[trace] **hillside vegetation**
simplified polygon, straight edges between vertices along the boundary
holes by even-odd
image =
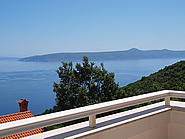
[[[185,61],[180,61],[170,66],[166,66],[165,68],[158,71],[159,72],[154,73],[147,77],[142,77],[140,80],[123,87],[120,89],[124,92],[125,96],[126,97],[138,95],[156,91],[165,90],[177,90],[181,91],[185,90]]]

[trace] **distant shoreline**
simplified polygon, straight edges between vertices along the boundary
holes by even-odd
[[[98,52],[92,52],[66,53],[58,53],[42,55],[38,55],[19,59],[19,61],[30,62],[52,62],[71,61],[81,61],[83,57],[84,56],[88,56],[90,61],[110,60],[115,60],[134,59],[139,59],[158,58],[185,58],[185,51],[174,51],[165,49],[161,50],[141,50],[134,48],[124,51]]]

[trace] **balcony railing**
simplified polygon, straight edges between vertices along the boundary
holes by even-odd
[[[20,120],[2,124],[0,124],[0,137],[3,137],[23,132],[28,131],[35,129],[49,126],[66,122],[86,117],[89,117],[89,127],[92,127],[90,128],[96,127],[96,115],[99,114],[119,109],[144,103],[156,100],[165,98],[165,105],[168,106],[170,105],[170,97],[181,98],[185,98],[185,92],[182,91],[164,90],[162,91],[161,91],[145,94],[127,98],[111,101],[92,105],[73,109],[54,113],[36,117]]]

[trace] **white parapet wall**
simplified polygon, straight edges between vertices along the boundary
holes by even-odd
[[[166,107],[164,102],[162,102],[139,108],[104,117],[97,119],[97,124],[96,128],[89,128],[88,122],[84,122],[66,127],[46,132],[28,137],[25,139],[49,138],[56,139],[60,138],[71,139],[113,139],[113,138],[118,139],[171,139],[184,139],[185,133],[185,102],[177,102],[171,101],[171,107]]]
[[[118,136],[122,138],[136,138],[143,135],[152,134],[159,132],[157,131],[162,131],[163,128],[165,134],[161,134],[160,138],[169,138],[169,130],[173,130],[173,126],[171,120],[171,112],[177,110],[182,112],[180,113],[184,113],[183,108],[179,109],[179,105],[175,106],[177,107],[172,106],[173,102],[170,102],[170,97],[185,98],[185,92],[181,91],[164,90],[164,91],[155,92],[137,96],[116,100],[84,107],[74,109],[55,113],[45,115],[27,119],[12,122],[3,124],[0,124],[0,137],[2,137],[34,129],[53,125],[85,117],[89,117],[90,121],[77,124],[52,131],[45,132],[40,134],[29,137],[27,138],[90,138],[117,138]],[[165,102],[155,104],[151,105],[128,111],[114,115],[107,116],[102,118],[96,119],[96,115],[102,113],[126,107],[132,106],[159,99],[165,98]]]

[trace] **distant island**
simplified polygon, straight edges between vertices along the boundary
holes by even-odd
[[[90,61],[109,60],[114,60],[133,59],[137,59],[156,58],[185,58],[185,51],[176,51],[164,49],[160,50],[140,50],[136,48],[134,48],[127,50],[123,51],[119,51],[103,52],[88,52],[70,53],[56,53],[43,55],[39,55],[23,58],[19,59],[19,61],[30,62],[52,62],[71,61],[81,61],[82,57],[84,56],[88,56]]]

